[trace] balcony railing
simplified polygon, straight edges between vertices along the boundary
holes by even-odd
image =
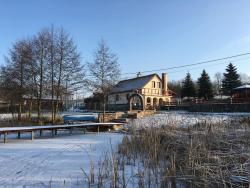
[[[144,89],[140,89],[137,91],[141,94],[148,95],[157,95],[155,96],[159,95],[168,96],[172,96],[173,94],[174,93],[169,90],[165,91],[167,90],[159,89],[154,89],[142,88]]]

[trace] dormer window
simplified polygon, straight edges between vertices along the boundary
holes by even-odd
[[[161,82],[156,83],[158,84],[158,88],[161,88]]]
[[[152,88],[155,88],[155,81],[152,81]]]
[[[119,101],[119,95],[116,95],[116,101]]]

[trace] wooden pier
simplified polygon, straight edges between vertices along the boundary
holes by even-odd
[[[70,134],[72,134],[73,130],[73,129],[77,128],[79,129],[83,129],[84,131],[85,132],[87,128],[96,128],[98,133],[100,130],[100,128],[108,128],[113,129],[119,127],[123,125],[123,123],[86,123],[82,124],[78,124],[62,125],[56,125],[38,126],[34,126],[14,127],[8,127],[0,128],[0,138],[2,134],[3,136],[3,140],[5,144],[7,141],[7,135],[10,134],[17,134],[17,138],[20,139],[21,137],[21,133],[30,133],[31,135],[31,140],[33,140],[35,135],[35,131],[39,131],[39,135],[42,136],[42,132],[45,131],[51,131],[51,136],[55,136],[59,130],[69,130]]]

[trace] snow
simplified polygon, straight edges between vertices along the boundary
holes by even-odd
[[[0,114],[0,120],[11,119],[13,118],[12,114],[8,113],[4,114]],[[16,115],[18,114],[14,115],[14,117],[18,116]]]
[[[106,153],[111,154],[111,143],[114,152],[116,147],[121,141],[123,137],[123,134],[111,133],[91,133],[83,134],[79,132],[69,136],[69,131],[60,131],[56,137],[50,137],[50,131],[44,131],[44,137],[35,137],[35,140],[31,141],[29,133],[23,134],[21,140],[13,139],[16,138],[16,134],[8,135],[8,143],[4,144],[0,141],[0,187],[36,187],[51,187],[55,188],[60,187],[71,187],[75,188],[82,187],[87,187],[86,178],[82,170],[83,169],[87,174],[90,170],[90,161],[93,161],[96,166],[97,166],[98,161],[104,157]],[[130,128],[133,127],[137,128],[166,125],[183,127],[195,125],[196,123],[210,120],[213,122],[228,122],[235,118],[250,117],[250,113],[203,113],[175,112],[160,112],[154,115],[130,121],[127,126]],[[127,167],[126,173],[130,178],[129,174],[134,174],[130,171],[135,170],[133,167]]]
[[[198,113],[196,112],[194,113],[182,111],[171,111],[169,112],[160,112],[157,114],[133,120],[128,123],[127,127],[130,128],[138,129],[150,127],[158,127],[168,125],[168,126],[185,127],[192,126],[198,123],[206,122],[215,123],[227,123],[231,121],[233,119],[240,119],[243,117],[249,117],[250,119],[250,113]]]
[[[246,84],[235,88],[234,90],[243,89],[250,89],[250,85],[248,84]]]
[[[37,130],[52,129],[58,128],[56,129],[65,128],[71,128],[69,127],[75,128],[92,127],[105,126],[109,127],[115,125],[121,125],[121,123],[84,123],[82,124],[64,125],[54,125],[38,126],[34,126],[12,127],[8,127],[0,128],[0,132],[11,131],[28,131]]]
[[[85,178],[81,168],[82,168],[87,172],[89,172],[90,159],[96,162],[103,156],[103,153],[110,149],[110,143],[115,146],[120,142],[123,136],[122,134],[110,133],[103,133],[97,134],[91,133],[87,134],[65,135],[66,133],[53,138],[49,137],[40,138],[33,141],[28,140],[30,136],[29,134],[25,135],[21,140],[9,140],[9,143],[5,144],[0,143],[0,187],[54,187],[82,187],[86,185]]]

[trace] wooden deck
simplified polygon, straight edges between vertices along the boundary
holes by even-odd
[[[0,138],[2,134],[4,135],[3,138],[4,143],[8,142],[7,141],[7,135],[11,133],[15,133],[17,134],[17,138],[20,139],[21,137],[21,133],[31,133],[31,140],[33,140],[35,135],[34,133],[38,130],[40,134],[38,135],[42,136],[42,132],[46,130],[49,131],[47,130],[51,131],[51,136],[53,136],[57,135],[57,131],[60,130],[69,130],[71,134],[75,128],[82,128],[85,132],[86,128],[94,127],[92,128],[97,128],[98,133],[101,127],[102,129],[103,127],[108,128],[112,128],[123,125],[123,123],[85,123],[83,124],[78,124],[62,125],[58,125],[38,126],[34,126],[14,127],[8,127],[0,128]]]

